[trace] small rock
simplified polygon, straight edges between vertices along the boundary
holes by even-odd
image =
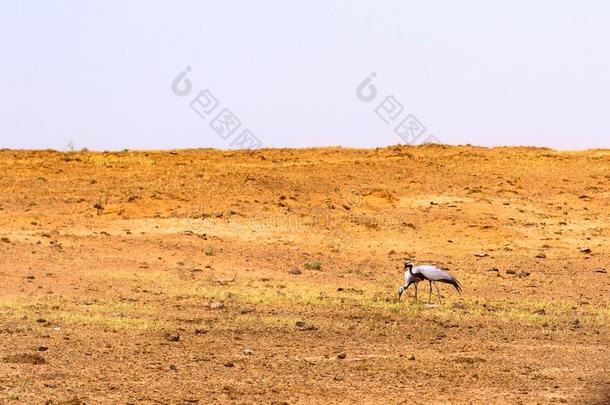
[[[0,240],[1,241],[5,243],[10,243],[10,239],[7,237],[2,237]]]
[[[481,251],[474,254],[477,257],[485,257],[489,256],[488,253],[484,252],[485,251]]]
[[[37,348],[38,351],[43,352],[48,350],[48,347],[42,346],[41,346]]]
[[[250,356],[254,355],[254,350],[247,348],[246,349],[245,348],[243,352],[244,354],[245,355]]]
[[[543,259],[547,257],[546,256],[544,253],[539,253],[534,257],[539,258]]]
[[[593,271],[596,273],[601,273],[606,274],[607,272],[608,271],[602,268],[598,268]]]
[[[341,359],[345,359],[347,355],[345,354],[347,353],[342,352],[338,354],[337,357],[337,358],[343,360]]]
[[[518,274],[518,277],[523,278],[528,277],[531,273],[529,272],[523,271]]]
[[[209,305],[209,308],[214,309],[220,309],[224,308],[224,304],[221,302],[214,302]]]
[[[225,365],[223,366],[230,368],[235,366],[236,365],[232,362],[228,362],[223,364]]]
[[[499,272],[499,269],[496,267],[492,267],[494,268],[488,269],[488,271],[493,272]]]
[[[588,247],[582,247],[579,249],[581,253],[590,253],[593,251]]]
[[[308,324],[303,321],[297,321],[295,324],[295,325],[298,330],[305,331],[314,330],[318,330],[318,328],[317,326]]]
[[[414,361],[416,359],[414,354],[411,354],[408,358],[408,360]]]
[[[168,334],[170,335],[166,335],[165,339],[168,341],[172,342],[176,342],[180,340],[180,335],[176,334]]]
[[[506,271],[506,274],[513,275],[517,274],[516,273],[516,271],[514,270],[510,269]]]
[[[288,273],[294,275],[298,275],[302,274],[302,271],[300,269],[295,267],[288,271]]]
[[[177,367],[173,364],[172,364],[169,366],[170,370],[177,371]]]

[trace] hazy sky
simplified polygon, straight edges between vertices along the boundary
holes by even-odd
[[[564,149],[610,147],[610,1],[493,1],[483,0],[357,1],[353,0],[287,1],[5,1],[0,2],[0,147],[65,149],[70,141],[77,148],[103,149],[209,147],[226,148],[239,146],[246,128],[266,147],[293,147],[335,145],[363,147],[405,143],[394,131],[404,118],[417,144],[433,134],[441,143],[486,145],[538,145]],[[183,80],[177,88],[188,95],[176,95],[171,82],[189,66],[190,93]],[[357,97],[357,87],[373,72],[374,95],[367,83]],[[230,110],[241,123],[237,128],[228,121],[224,109]],[[391,95],[403,108],[385,99]]]

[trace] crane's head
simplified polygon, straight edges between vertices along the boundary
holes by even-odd
[[[412,267],[413,269],[413,263],[410,261],[405,261],[404,266],[404,270],[406,271],[411,269]]]
[[[400,287],[398,290],[398,298],[400,301],[401,296],[406,289],[408,289],[408,287],[416,281],[409,271],[405,271],[405,285]],[[406,262],[405,265],[405,269],[407,265],[407,263]]]
[[[403,286],[401,286],[398,290],[398,300],[400,300],[402,294],[405,290],[406,288]]]

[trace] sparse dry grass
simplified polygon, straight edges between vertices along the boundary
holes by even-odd
[[[594,268],[607,267],[610,242],[607,209],[610,151],[560,153],[539,149],[426,148],[266,150],[249,153],[226,151],[125,152],[117,153],[0,151],[0,203],[1,235],[9,240],[0,244],[0,279],[4,284],[0,300],[0,356],[38,353],[46,364],[0,364],[0,400],[36,403],[43,399],[64,400],[77,396],[89,402],[244,402],[335,403],[350,402],[387,403],[398,399],[387,391],[418,392],[412,399],[425,403],[590,402],[602,395],[610,364],[605,348],[609,336],[610,278]],[[402,261],[407,259],[447,266],[465,288],[462,295],[442,285],[443,303],[438,306],[435,289],[429,306],[427,286],[419,286],[419,303],[412,303],[412,289],[397,303],[396,292],[402,281]],[[425,376],[428,384],[407,385],[413,375]],[[102,198],[104,209],[98,216],[94,204]]]

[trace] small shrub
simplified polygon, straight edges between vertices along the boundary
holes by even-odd
[[[305,268],[309,270],[321,270],[322,266],[322,265],[319,261],[315,261],[313,262],[305,263]]]
[[[97,202],[96,202],[93,207],[97,210],[97,215],[100,215],[101,213],[104,209],[104,207],[101,201],[101,200]]]
[[[208,246],[205,250],[205,255],[208,256],[213,256],[214,254],[214,250],[212,246]]]

